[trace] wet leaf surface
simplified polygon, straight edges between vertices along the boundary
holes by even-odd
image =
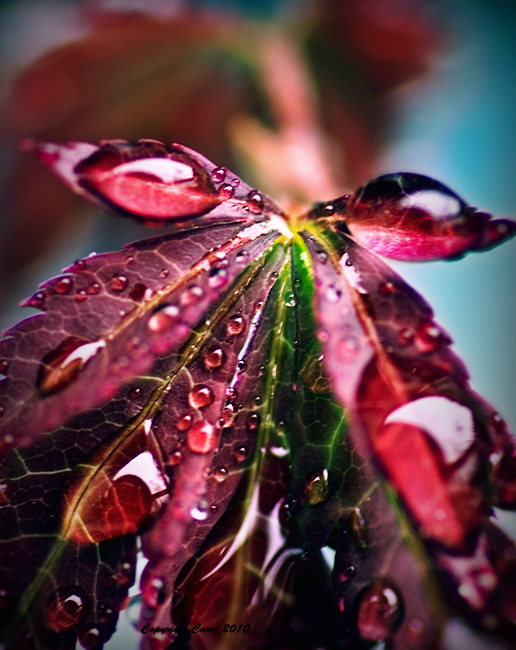
[[[38,145],[36,150],[79,192],[139,218],[170,220],[172,232],[80,260],[43,285],[26,303],[42,311],[8,331],[2,344],[3,400],[2,534],[5,648],[83,648],[98,650],[110,638],[125,607],[138,629],[167,628],[163,633],[142,634],[142,648],[314,648],[360,649],[385,639],[391,649],[429,649],[443,646],[446,623],[458,615],[476,630],[509,647],[514,634],[516,547],[490,518],[492,506],[514,509],[514,441],[500,415],[469,387],[466,368],[450,348],[451,338],[435,321],[430,306],[377,256],[352,237],[343,220],[318,205],[295,224],[283,220],[281,211],[266,197],[189,149],[146,141],[131,144],[116,141],[98,147]],[[128,602],[140,546],[147,560],[140,584],[141,594]],[[410,226],[423,241],[429,234],[417,219]],[[377,224],[386,225],[383,203],[377,209]],[[142,195],[149,212],[135,205]]]

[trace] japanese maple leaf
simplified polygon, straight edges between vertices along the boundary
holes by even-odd
[[[515,445],[500,415],[469,387],[466,368],[450,349],[451,337],[434,321],[431,307],[376,255],[420,261],[458,258],[470,251],[487,250],[515,235],[516,225],[475,210],[442,183],[417,174],[398,173],[377,177],[355,192],[315,206],[296,219],[285,214],[271,199],[187,147],[145,140],[134,143],[116,142],[29,145],[73,190],[109,210],[153,224],[168,224],[171,232],[78,261],[47,282],[25,304],[42,310],[6,332],[2,345],[3,471],[3,540],[6,647],[67,648],[101,648],[110,637],[134,579],[138,539],[148,561],[141,580],[141,595],[128,604],[142,633],[142,648],[211,648],[369,648],[374,641],[387,640],[392,648],[446,648],[445,625],[455,615],[508,647],[514,635],[516,550],[513,542],[490,519],[492,506],[513,510],[516,504]]]

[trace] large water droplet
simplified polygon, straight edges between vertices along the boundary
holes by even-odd
[[[321,468],[306,478],[304,493],[306,499],[310,505],[315,505],[321,503],[326,500],[329,492],[328,470],[325,468]]]
[[[386,578],[378,578],[372,585],[363,592],[359,599],[357,622],[358,631],[363,638],[374,641],[379,641],[390,637],[400,625],[402,616],[402,602],[396,588]]]
[[[197,453],[207,453],[215,447],[217,440],[217,434],[214,426],[201,420],[193,425],[188,432],[188,436],[187,440],[190,450]]]
[[[227,404],[222,411],[221,416],[220,426],[224,428],[228,428],[232,426],[235,414],[235,410],[233,404]]]
[[[204,385],[195,385],[191,390],[189,394],[188,399],[189,403],[192,408],[199,409],[208,406],[213,403],[214,399],[214,395],[212,390],[208,386]]]
[[[110,288],[114,291],[118,292],[122,292],[128,285],[128,279],[125,275],[119,274],[111,279]]]
[[[68,586],[58,588],[48,599],[46,607],[46,622],[49,627],[56,632],[64,632],[72,629],[78,626],[85,618],[89,609],[85,595],[82,589],[77,586]]]
[[[226,355],[224,351],[218,346],[211,346],[208,350],[204,358],[204,363],[205,367],[209,370],[217,368],[223,366],[226,360]]]
[[[359,508],[355,508],[350,514],[349,519],[349,524],[355,545],[360,549],[367,549],[369,541],[367,524],[363,516],[362,512]]]
[[[91,343],[77,337],[68,337],[54,350],[44,356],[38,370],[37,383],[38,391],[45,396],[57,393],[65,388],[76,379],[88,360],[94,356],[104,344],[104,342]]]
[[[205,499],[201,499],[193,509],[190,513],[193,519],[200,521],[207,519],[209,512],[209,505]]]
[[[252,190],[247,197],[246,205],[250,212],[255,213],[253,214],[258,214],[262,213],[264,207],[264,203],[263,198],[260,193],[255,190]]]
[[[227,320],[226,329],[228,336],[235,336],[243,332],[245,325],[245,321],[243,317],[239,315],[234,315]]]
[[[154,332],[159,333],[166,331],[170,326],[173,323],[179,319],[180,310],[176,305],[168,304],[159,307],[150,317],[147,325],[150,330]]]
[[[64,277],[59,279],[54,283],[53,288],[56,293],[63,295],[68,293],[71,289],[73,283],[71,277]]]
[[[212,171],[211,178],[214,183],[220,183],[224,182],[226,178],[226,174],[227,170],[223,167],[219,167],[217,168],[216,168]]]

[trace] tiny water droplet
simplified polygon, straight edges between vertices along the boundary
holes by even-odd
[[[410,345],[413,341],[414,337],[414,333],[411,329],[403,328],[398,333],[397,339],[400,345],[405,346]]]
[[[256,406],[258,406],[262,403],[262,399],[261,396],[258,395],[254,397],[253,401]]]
[[[42,291],[38,291],[30,298],[21,305],[26,306],[38,309],[41,309],[43,306],[46,298],[46,294]]]
[[[238,391],[233,387],[230,386],[226,388],[226,395],[229,399],[233,400],[237,398],[238,396]]]
[[[191,515],[193,519],[200,521],[207,519],[209,511],[209,505],[205,499],[201,499],[197,504],[191,511]]]
[[[181,450],[180,449],[176,449],[175,451],[168,455],[168,465],[172,467],[181,464],[183,460],[183,454]]]
[[[295,296],[293,292],[287,292],[285,296],[285,300],[284,302],[286,307],[294,307],[296,304]]]
[[[347,363],[353,361],[357,356],[360,349],[360,345],[359,341],[356,337],[352,336],[348,336],[339,340],[336,344],[335,352],[337,357],[342,361]]]
[[[190,427],[192,424],[192,416],[189,414],[185,414],[178,419],[176,423],[176,428],[180,431],[187,431]]]
[[[222,200],[229,200],[234,197],[235,190],[234,186],[231,184],[227,183],[223,183],[219,188],[219,196],[220,196]]]
[[[208,350],[204,358],[204,364],[207,370],[214,369],[223,366],[226,360],[226,354],[220,347],[216,346],[211,346]]]
[[[246,370],[247,366],[247,362],[243,359],[242,359],[238,361],[237,366],[238,370],[242,372]]]
[[[234,412],[234,406],[228,403],[222,411],[220,421],[220,425],[224,428],[228,428],[232,426],[235,413]]]
[[[255,190],[252,190],[247,197],[246,205],[250,212],[255,213],[253,214],[258,214],[262,213],[264,207],[264,203],[263,198],[260,193]]]
[[[244,446],[242,446],[235,450],[235,457],[238,462],[242,462],[246,460],[248,456],[248,449]]]
[[[85,290],[80,290],[76,293],[75,298],[75,300],[78,302],[82,302],[86,300],[87,297],[86,292]]]
[[[359,599],[357,622],[358,631],[363,638],[374,641],[380,641],[390,637],[400,625],[402,614],[402,602],[396,588],[386,578],[378,578],[372,585],[365,589]]]
[[[112,290],[118,292],[122,292],[128,285],[128,278],[124,275],[119,274],[111,279],[110,286]]]
[[[305,483],[304,494],[306,499],[310,505],[316,505],[325,501],[328,495],[329,491],[328,470],[325,468],[321,468],[308,477]]]
[[[211,176],[211,180],[215,183],[223,183],[226,178],[226,174],[227,170],[223,167],[218,167],[213,170]]]
[[[279,275],[277,271],[274,271],[270,273],[269,278],[271,281],[275,281],[279,276]]]
[[[208,406],[213,403],[214,399],[214,395],[212,390],[208,386],[204,385],[195,385],[191,390],[189,394],[188,399],[189,403],[192,408],[199,409]]]
[[[228,281],[228,274],[226,269],[221,267],[218,265],[210,269],[208,283],[210,287],[215,288],[220,288],[225,285]]]
[[[160,272],[159,277],[162,279],[164,279],[168,277],[169,275],[169,271],[168,269],[164,269]]]
[[[389,281],[388,281],[381,283],[379,286],[379,291],[381,295],[386,296],[392,295],[398,293],[398,289],[393,282]]]
[[[0,361],[0,374],[6,375],[9,367],[9,365],[8,361],[4,360]]]
[[[236,254],[236,262],[239,263],[244,263],[246,262],[249,255],[248,251],[244,250],[240,251]]]
[[[354,508],[349,517],[349,525],[355,545],[360,549],[365,550],[368,546],[369,540],[367,524],[360,509],[358,508]]]
[[[246,423],[247,426],[249,430],[253,430],[257,428],[260,422],[260,417],[258,413],[251,413],[248,417]]]
[[[138,594],[131,599],[128,604],[126,610],[126,615],[128,620],[133,627],[139,631],[141,627],[140,622],[140,615],[143,601],[141,595]]]
[[[215,446],[217,439],[216,431],[214,426],[204,421],[199,421],[192,426],[189,430],[187,440],[190,450],[197,453],[207,453],[212,450]]]
[[[148,327],[151,331],[159,333],[163,332],[168,329],[170,325],[178,319],[180,313],[180,309],[176,305],[170,304],[159,306],[157,309],[150,317],[147,324]]]
[[[227,468],[225,467],[219,467],[215,472],[214,476],[216,481],[220,483],[224,481],[228,478],[229,473]]]
[[[72,629],[78,626],[86,616],[88,612],[88,608],[86,599],[82,589],[77,586],[68,586],[58,588],[48,599],[46,607],[47,625],[56,632],[64,632]]]
[[[328,255],[325,251],[321,249],[316,251],[317,256],[320,262],[324,264],[326,263],[328,259]]]
[[[139,397],[141,394],[141,388],[139,387],[133,387],[129,390],[128,395],[128,397],[131,399],[135,399]]]
[[[129,256],[126,260],[126,265],[130,265],[134,262],[134,258],[133,256]]]
[[[203,289],[196,285],[191,285],[185,289],[180,298],[181,305],[186,306],[190,306],[196,304],[203,297],[204,293]]]
[[[96,626],[92,626],[84,629],[79,632],[78,639],[80,646],[86,650],[98,650],[101,646],[100,632]]]
[[[419,618],[413,617],[406,622],[403,629],[403,639],[408,646],[412,648],[417,648],[421,647],[421,641],[423,637],[425,630],[423,623]]]
[[[348,257],[346,257],[345,264],[345,265],[349,267],[353,267],[353,263],[351,259]]]
[[[427,322],[422,325],[417,331],[415,337],[415,345],[417,350],[422,353],[429,353],[435,351],[441,343],[441,332],[434,324]]]
[[[261,376],[264,374],[266,369],[264,365],[260,365],[258,369],[258,375]]]
[[[328,204],[324,206],[323,211],[323,216],[328,217],[334,215],[335,211],[335,207],[331,204]]]
[[[296,278],[293,282],[293,286],[297,288],[299,288],[302,284],[302,282],[300,278]]]
[[[226,326],[227,336],[234,336],[238,335],[244,331],[245,325],[245,321],[243,317],[239,315],[234,315],[228,319]]]
[[[59,279],[54,283],[53,287],[56,293],[63,295],[68,293],[71,289],[73,283],[71,277],[64,277]]]
[[[351,580],[356,576],[356,569],[354,565],[350,564],[342,567],[338,573],[337,577],[337,581],[339,585],[345,584]]]

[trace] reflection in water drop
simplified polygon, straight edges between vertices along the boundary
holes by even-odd
[[[235,336],[243,332],[245,326],[245,322],[242,316],[238,315],[234,315],[228,319],[226,326],[227,336]]]
[[[235,189],[233,185],[228,183],[223,183],[219,188],[219,195],[222,200],[230,200],[234,195]]]
[[[260,418],[259,414],[255,413],[251,413],[248,417],[246,423],[249,430],[253,430],[257,428],[260,422]]]
[[[64,632],[72,629],[78,626],[85,618],[89,608],[83,590],[77,586],[67,586],[58,588],[48,599],[46,607],[46,622],[49,627],[56,632]]]
[[[225,364],[226,358],[226,354],[220,347],[216,346],[211,346],[208,350],[204,358],[204,365],[208,370],[217,368]]]
[[[150,317],[147,324],[149,329],[154,332],[160,333],[168,329],[169,326],[178,319],[180,312],[179,308],[175,305],[171,304],[165,304],[167,305],[160,306]]]
[[[250,212],[256,214],[260,214],[263,210],[264,204],[263,197],[255,189],[248,193],[246,205]]]
[[[190,427],[192,423],[192,416],[189,414],[185,414],[178,419],[176,423],[176,428],[180,431],[187,431]]]
[[[226,178],[226,174],[227,170],[223,167],[218,167],[213,170],[211,176],[211,180],[215,183],[222,183]]]

